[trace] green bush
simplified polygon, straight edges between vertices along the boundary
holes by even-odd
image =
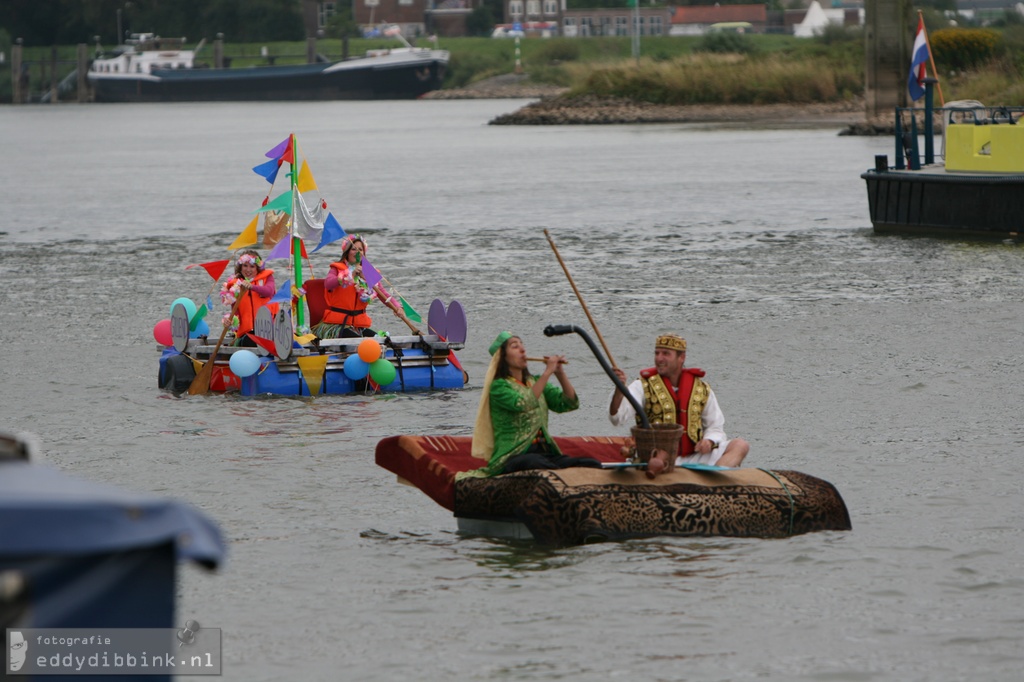
[[[958,70],[976,68],[989,62],[997,53],[1001,35],[992,29],[977,29],[949,28],[935,31],[930,37],[930,43],[935,61],[942,64],[946,67]]]
[[[694,52],[749,54],[755,52],[755,45],[745,34],[723,31],[718,31],[705,34],[704,36],[694,48]]]
[[[552,64],[569,61],[577,61],[580,57],[580,40],[568,38],[546,39],[541,46],[533,53],[531,61],[548,64]]]

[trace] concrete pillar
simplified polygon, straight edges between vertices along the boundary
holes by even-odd
[[[214,42],[214,67],[219,69],[224,67],[224,46],[223,35],[222,33],[218,33]]]
[[[894,108],[906,106],[908,98],[907,79],[909,71],[910,53],[914,38],[913,33],[916,23],[911,28],[912,0],[865,0],[865,97],[866,117],[870,119],[878,117],[890,118]]]

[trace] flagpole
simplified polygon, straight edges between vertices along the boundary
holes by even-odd
[[[925,42],[927,46],[929,55],[929,59],[933,75],[936,80],[936,85],[940,100],[940,106],[944,108],[944,99],[939,80],[938,73],[936,69],[929,37],[926,26],[924,26],[922,11],[918,9],[919,18],[924,29]]]
[[[301,291],[302,287],[301,239],[296,235],[296,199],[298,179],[297,174],[297,147],[294,132],[290,135],[291,153],[291,180],[292,204],[290,237],[292,241],[292,252],[293,282],[295,287]],[[304,297],[300,295],[295,304],[295,330],[305,330],[305,316],[303,306]]]

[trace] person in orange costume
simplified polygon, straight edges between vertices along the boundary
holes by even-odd
[[[365,240],[360,235],[348,235],[342,242],[342,256],[340,261],[332,263],[330,271],[324,282],[326,307],[322,321],[312,330],[320,338],[374,337],[377,333],[369,327],[373,322],[366,311],[369,301],[376,298],[386,305],[398,318],[405,316],[402,307],[387,293],[379,282],[373,288],[369,287],[363,277],[361,263],[366,250]]]
[[[221,297],[225,305],[234,306],[235,302],[241,299],[234,317],[228,319],[229,313],[225,315],[225,324],[229,324],[235,331],[235,346],[256,346],[246,335],[253,331],[256,314],[259,308],[267,304],[276,292],[273,270],[263,267],[263,261],[255,250],[246,250],[237,258],[234,276],[227,280],[221,289]],[[277,314],[278,304],[271,304],[270,309],[273,314]]]

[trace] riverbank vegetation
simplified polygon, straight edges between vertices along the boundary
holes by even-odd
[[[864,38],[862,30],[833,27],[813,39],[781,35],[718,33],[703,36],[643,37],[640,59],[632,58],[630,37],[523,39],[519,45],[519,64],[533,82],[567,87],[571,96],[613,97],[660,104],[752,104],[832,102],[852,100],[864,94]],[[973,99],[992,104],[1024,105],[1024,24],[1012,22],[997,28],[943,28],[932,31],[932,42],[944,100]],[[444,88],[458,88],[516,70],[515,40],[483,38],[441,38],[436,45],[452,54]],[[259,43],[225,43],[224,52],[234,68],[272,62],[276,64],[299,63],[305,60],[305,42],[286,41]],[[48,88],[55,72],[58,81],[75,68],[75,46],[47,47],[25,46],[24,57],[29,65],[30,89],[38,93]],[[391,39],[327,39],[318,42],[318,52],[331,60],[396,45]],[[0,102],[11,102],[11,69],[0,67]],[[10,56],[10,37],[0,33],[0,50]],[[198,60],[212,62],[212,49],[207,42]],[[418,39],[419,46],[434,46],[426,37]]]

